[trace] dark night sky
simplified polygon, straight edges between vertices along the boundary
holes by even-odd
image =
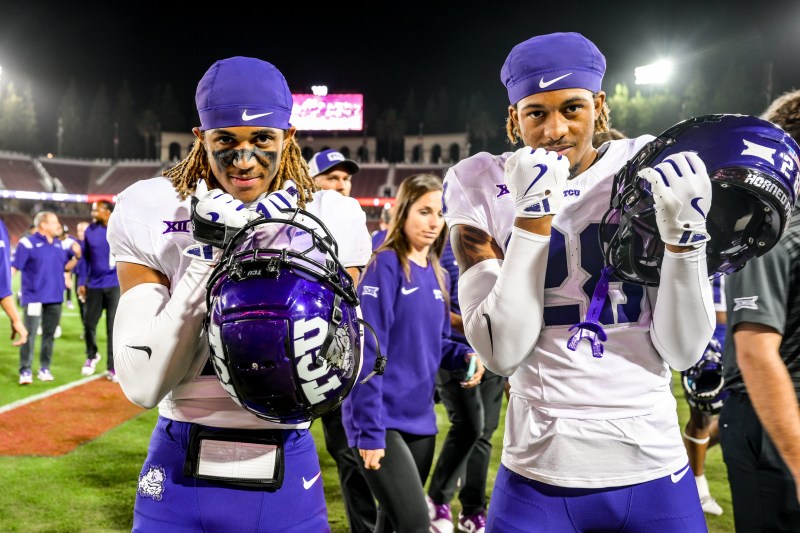
[[[626,80],[632,86],[633,69],[666,53],[673,56],[681,73],[693,68],[715,69],[733,59],[755,65],[774,62],[774,93],[800,87],[800,2],[789,0],[758,2],[685,0],[564,2],[512,1],[415,2],[358,4],[343,2],[211,2],[211,8],[199,8],[197,3],[185,3],[181,9],[147,1],[94,3],[0,0],[0,60],[4,77],[31,81],[41,114],[51,113],[71,77],[92,97],[101,82],[113,91],[124,77],[143,101],[156,84],[170,82],[191,113],[196,82],[215,60],[234,55],[250,55],[273,62],[284,73],[293,92],[309,92],[312,84],[327,84],[332,92],[364,92],[367,107],[402,106],[410,89],[414,89],[420,109],[428,97],[444,86],[454,107],[462,97],[480,90],[502,119],[507,103],[498,72],[511,46],[533,35],[555,31],[579,31],[594,41],[607,57],[606,92],[613,91],[613,82]],[[377,15],[377,5],[390,14]]]

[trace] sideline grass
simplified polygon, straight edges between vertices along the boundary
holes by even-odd
[[[63,457],[0,457],[0,531],[11,533],[98,533],[131,531],[132,511],[139,471],[145,457],[150,434],[157,417],[156,410],[150,410]],[[57,381],[46,383],[35,380],[33,385],[23,387],[17,386],[19,351],[8,343],[9,327],[7,320],[0,318],[0,407],[81,378],[80,369],[85,357],[85,345],[80,339],[81,327],[77,309],[73,311],[64,307],[62,322],[63,336],[56,340],[52,369]],[[312,433],[316,441],[322,467],[330,523],[333,533],[344,533],[348,531],[335,464],[325,450],[321,423],[312,423]],[[710,532],[733,532],[732,511],[725,469],[718,445],[709,451],[706,470],[712,493],[726,512],[720,517],[706,516]],[[494,436],[493,458],[487,488],[490,494],[499,461],[504,424],[502,415],[500,425]],[[437,455],[449,425],[443,406],[436,405],[440,431],[437,440]],[[688,409],[681,396],[680,386],[675,378],[672,389],[679,397],[679,417],[683,425],[688,415]],[[100,350],[105,356],[105,319],[98,326]],[[454,517],[460,509],[457,499],[453,503]],[[98,365],[98,371],[105,370],[105,359]],[[38,342],[34,370],[38,369]]]

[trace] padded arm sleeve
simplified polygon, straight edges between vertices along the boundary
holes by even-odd
[[[539,336],[543,322],[544,284],[550,238],[525,231],[515,226],[504,261],[485,260],[469,268],[459,279],[459,296],[465,333],[469,342],[489,370],[503,376],[510,376],[534,348]]]
[[[711,284],[708,277],[706,259],[706,245],[695,250],[683,253],[673,253],[665,250],[661,271],[661,280],[657,293],[657,298],[653,311],[653,318],[650,330],[652,342],[664,361],[673,369],[681,371],[687,369],[698,362],[713,334],[716,322],[715,317]]]
[[[125,292],[120,299],[114,323],[114,342],[115,364],[123,391],[132,402],[144,408],[153,408],[184,378],[192,363],[201,336],[203,321],[206,314],[205,286],[213,266],[199,261],[192,261],[176,286],[171,296],[165,286],[155,283],[142,283]]]

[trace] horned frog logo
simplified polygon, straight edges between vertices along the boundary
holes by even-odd
[[[138,494],[144,497],[148,497],[156,501],[161,501],[164,493],[164,483],[166,476],[163,467],[156,467],[150,466],[147,472],[140,477],[137,490]]]
[[[332,343],[325,358],[330,365],[335,368],[340,370],[344,373],[348,373],[353,368],[353,353],[349,334],[347,328],[340,325],[336,330],[334,336]]]

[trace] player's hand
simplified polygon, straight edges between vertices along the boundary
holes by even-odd
[[[563,195],[563,188],[569,176],[569,163],[567,158],[555,152],[539,148],[523,147],[516,151],[505,163],[504,179],[511,193],[515,198],[516,216],[523,218],[538,218],[548,215],[555,215],[558,211]]]
[[[257,203],[255,212],[268,219],[286,219],[292,214],[281,211],[284,210],[293,210],[297,208],[298,191],[293,181],[287,179],[282,189],[271,193]]]
[[[385,455],[385,449],[366,450],[368,449],[359,449],[359,454],[362,459],[367,470],[376,470],[380,469],[380,461]]]
[[[664,243],[676,246],[697,246],[710,239],[706,226],[706,218],[711,205],[712,194],[711,183],[705,165],[699,156],[693,152],[683,152],[670,156],[653,168],[643,168],[638,175],[649,183],[653,194],[656,211],[656,221],[661,238]]]
[[[208,189],[204,179],[200,179],[197,184],[194,196],[192,198],[192,211],[191,216],[194,239],[198,242],[218,248],[223,248],[238,230],[251,220],[254,216],[241,201],[237,200],[221,189]]]
[[[250,221],[251,216],[245,205],[221,189],[208,189],[205,180],[201,179],[197,184],[194,196],[198,200],[193,209],[198,216],[209,222],[217,223],[234,228],[240,228]]]
[[[79,285],[77,289],[77,294],[78,298],[81,302],[85,302],[87,289],[86,285]]]

